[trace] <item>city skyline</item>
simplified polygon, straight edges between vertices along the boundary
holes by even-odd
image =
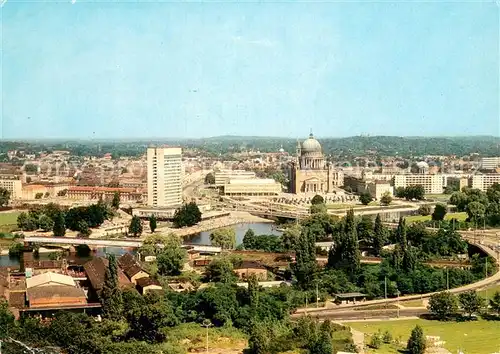
[[[27,3],[10,0],[1,7],[2,33],[2,123],[0,136],[3,140],[30,139],[94,139],[203,138],[229,135],[233,136],[306,137],[311,127],[318,138],[334,138],[359,135],[438,136],[500,135],[498,63],[498,9],[494,2],[466,3],[296,3],[234,4],[202,3],[149,3],[59,2]]]

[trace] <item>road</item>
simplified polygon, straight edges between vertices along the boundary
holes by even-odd
[[[399,301],[417,300],[426,299],[438,292],[431,293],[404,296],[397,298],[373,300],[366,301],[362,303],[337,305],[330,304],[331,308],[298,309],[295,315],[303,315],[307,313],[313,316],[321,318],[327,318],[335,313],[342,312],[347,309],[352,309],[364,306],[381,305],[395,303]],[[462,234],[468,242],[482,249],[495,259],[499,266],[499,260],[497,248],[497,243],[485,240],[480,240],[476,237],[470,236],[469,232],[462,232]],[[477,282],[452,289],[450,289],[450,292],[456,294],[472,290],[478,290],[497,283],[500,283],[500,272],[498,272],[493,275]]]

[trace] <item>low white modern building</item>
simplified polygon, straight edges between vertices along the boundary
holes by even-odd
[[[494,173],[496,174],[481,174],[473,175],[471,178],[471,182],[470,184],[472,188],[482,190],[480,191],[485,191],[494,184],[496,183],[500,184],[500,174]]]
[[[233,196],[271,196],[280,194],[282,191],[282,185],[273,179],[230,179],[223,187],[223,191],[224,195]]]
[[[222,187],[231,180],[242,179],[255,179],[256,175],[254,171],[238,170],[221,170],[214,173],[215,180],[215,187]]]

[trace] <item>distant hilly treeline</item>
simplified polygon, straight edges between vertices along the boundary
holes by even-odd
[[[115,157],[124,156],[136,156],[144,154],[146,146],[164,144],[181,146],[187,149],[203,150],[214,156],[251,149],[263,152],[276,152],[281,148],[290,153],[294,153],[297,145],[297,139],[290,138],[268,137],[222,136],[198,139],[169,139],[137,140],[83,141],[42,141],[24,142],[8,141],[0,142],[0,154],[4,154],[10,150],[23,150],[29,153],[38,151],[69,150],[72,154],[81,156],[90,155],[99,156],[109,152]],[[404,157],[428,155],[451,155],[464,156],[474,153],[484,156],[500,156],[500,138],[491,136],[449,137],[407,137],[385,136],[354,136],[342,138],[318,138],[323,148],[324,153],[333,156],[361,156],[370,153],[381,156],[400,156]],[[303,141],[306,137],[298,140]]]

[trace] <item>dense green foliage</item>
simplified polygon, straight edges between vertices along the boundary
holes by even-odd
[[[198,207],[195,202],[191,202],[181,206],[175,213],[173,219],[173,223],[175,227],[179,228],[188,226],[192,226],[196,224],[201,221],[201,213]]]
[[[141,219],[137,216],[133,216],[130,222],[129,228],[128,232],[134,236],[137,237],[141,235],[143,231],[143,228]]]
[[[156,216],[152,214],[149,218],[149,226],[152,234],[153,233],[154,233],[157,227],[157,220]]]
[[[407,200],[420,200],[424,199],[425,191],[424,187],[421,185],[413,185],[409,186],[405,187],[407,188],[400,187],[396,188],[395,195],[400,198],[404,198]]]
[[[4,188],[0,188],[0,207],[4,207],[4,206],[8,205],[10,198],[10,192],[6,189]]]
[[[210,234],[210,238],[212,245],[220,247],[223,249],[233,249],[236,244],[236,234],[234,228],[222,228],[214,231]]]
[[[465,188],[460,192],[454,192],[450,198],[449,203],[455,205],[458,211],[466,211],[468,216],[467,221],[470,222],[472,227],[484,226],[488,225],[489,226],[495,227],[500,225],[500,184],[494,183],[485,193],[477,189]]]
[[[426,340],[423,331],[421,327],[417,325],[412,331],[409,339],[407,345],[407,350],[409,354],[423,354],[425,353],[426,345]]]

